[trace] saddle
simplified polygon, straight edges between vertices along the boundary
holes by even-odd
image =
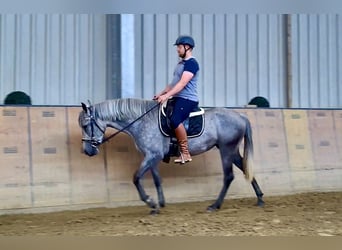
[[[169,99],[168,101],[160,105],[159,109],[158,122],[161,133],[165,136],[170,138],[170,147],[168,155],[164,159],[163,161],[168,163],[170,159],[170,156],[178,156],[179,154],[178,143],[175,134],[174,129],[171,128],[170,122],[170,118],[172,114],[173,110],[173,100]],[[186,130],[188,138],[192,138],[200,136],[203,133],[205,124],[204,115],[204,108],[196,107],[190,114],[188,118],[183,122],[183,124]]]
[[[186,130],[189,139],[190,138],[191,138],[199,136],[203,133],[204,127],[204,109],[202,108],[196,107],[196,109],[191,112],[189,116],[183,123],[184,126]],[[172,99],[171,99],[159,106],[159,126],[160,130],[164,136],[169,137],[175,137],[175,135],[174,131],[171,127],[170,125],[170,121],[169,117],[172,115],[173,109]]]

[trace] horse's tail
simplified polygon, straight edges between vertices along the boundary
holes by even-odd
[[[246,180],[250,181],[251,182],[252,181],[254,177],[253,170],[253,145],[252,130],[250,122],[247,117],[246,118],[243,114],[242,116],[246,122],[246,128],[244,136],[244,148],[242,164],[243,170]]]

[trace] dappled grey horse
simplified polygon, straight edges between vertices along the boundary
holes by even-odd
[[[159,207],[165,207],[165,202],[158,165],[169,152],[170,139],[161,133],[158,124],[158,103],[151,100],[132,99],[119,99],[109,100],[92,105],[86,105],[82,102],[82,110],[79,115],[79,124],[82,129],[83,152],[89,156],[96,155],[99,151],[98,147],[110,138],[104,138],[106,128],[111,127],[130,135],[133,139],[138,149],[144,156],[139,169],[135,172],[133,180],[139,194],[141,200],[147,204],[151,209],[151,213],[159,213]],[[233,169],[233,163],[243,172],[245,176],[251,183],[257,197],[257,205],[263,206],[264,202],[262,198],[263,194],[252,174],[251,167],[251,158],[253,149],[252,132],[250,122],[245,116],[227,108],[212,108],[205,111],[205,127],[202,134],[198,137],[189,139],[189,148],[191,155],[197,155],[207,151],[216,146],[219,150],[224,174],[223,179],[223,186],[216,201],[206,209],[209,211],[214,211],[220,208],[223,202],[229,187],[234,178]],[[152,198],[146,194],[142,183],[142,179],[147,171],[151,171],[158,197],[158,205]],[[240,155],[239,146],[244,141],[243,153],[243,157]]]

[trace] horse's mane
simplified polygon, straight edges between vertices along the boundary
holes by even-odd
[[[122,120],[130,120],[135,119],[146,113],[149,110],[155,105],[157,104],[155,101],[139,99],[129,98],[124,99],[119,99],[107,100],[103,102],[94,105],[96,114],[100,119],[105,120],[119,121]],[[147,115],[151,115],[152,111]]]

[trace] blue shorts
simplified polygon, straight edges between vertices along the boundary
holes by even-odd
[[[173,100],[173,111],[170,118],[170,124],[173,129],[178,128],[179,124],[186,120],[189,116],[190,112],[191,112],[198,106],[198,102],[196,102],[182,98],[178,97],[174,97]]]

